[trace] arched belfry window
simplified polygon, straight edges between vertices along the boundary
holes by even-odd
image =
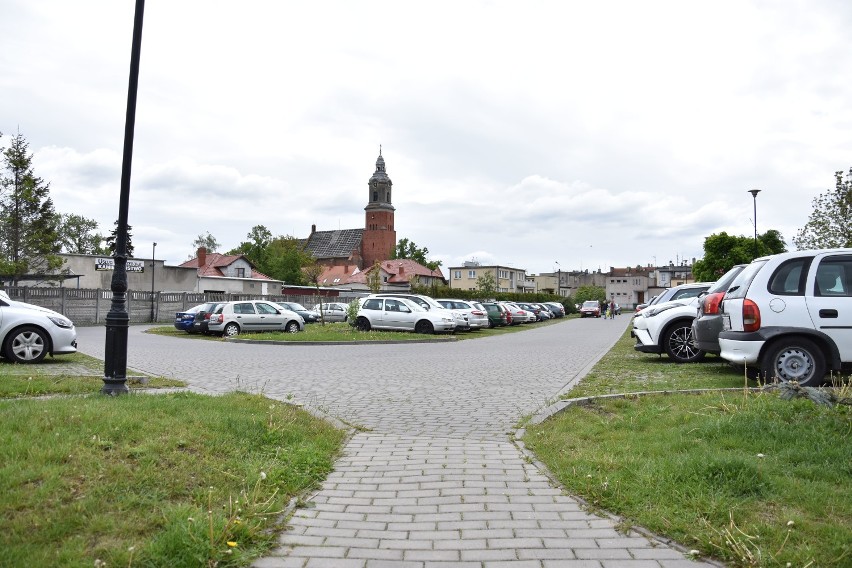
[[[373,193],[373,201],[378,201],[378,193],[379,192],[375,191]]]

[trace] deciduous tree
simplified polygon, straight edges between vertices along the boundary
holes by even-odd
[[[785,252],[786,248],[781,234],[775,230],[770,230],[762,235],[758,235],[757,247],[753,237],[728,235],[725,231],[705,238],[704,246],[704,257],[693,264],[692,270],[695,281],[712,282],[716,280],[736,264],[750,263],[756,256],[760,256]]]
[[[418,248],[415,243],[406,238],[402,238],[396,245],[392,259],[410,259],[432,270],[436,269],[442,264],[441,261],[431,261],[426,258],[429,252],[428,248]]]
[[[494,274],[491,272],[485,272],[476,278],[476,287],[477,291],[482,294],[483,297],[491,297],[497,292],[497,283]]]
[[[197,238],[193,242],[193,252],[203,247],[207,253],[212,253],[217,252],[221,245],[209,231],[205,234],[199,234]],[[195,257],[191,255],[190,259]]]
[[[825,248],[835,248],[852,247],[852,167],[843,181],[843,171],[835,172],[836,184],[834,190],[827,190],[812,201],[813,208],[808,221],[792,240],[798,250]]]
[[[96,221],[77,214],[60,214],[58,221],[58,237],[63,252],[72,254],[105,255],[109,252],[104,245],[105,237],[97,231],[99,225]]]

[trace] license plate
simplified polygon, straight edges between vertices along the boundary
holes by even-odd
[[[722,322],[723,330],[728,331],[726,330],[731,330],[731,328],[730,315],[726,314],[722,314]]]

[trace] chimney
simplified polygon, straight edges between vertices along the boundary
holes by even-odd
[[[197,249],[198,267],[201,268],[206,265],[206,247],[200,247]]]
[[[398,274],[400,275],[404,275],[404,266],[401,264],[399,264],[399,270]]]
[[[316,225],[314,224],[312,224],[311,233],[311,235],[315,233],[316,231]]]

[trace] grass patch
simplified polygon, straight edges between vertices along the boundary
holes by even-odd
[[[99,393],[103,385],[104,362],[78,352],[73,354],[52,358],[48,357],[38,364],[16,364],[4,359],[0,364],[0,398],[13,398],[52,395],[74,395]],[[187,386],[184,381],[161,377],[140,377],[135,375],[132,370],[128,369],[128,380],[126,384],[131,390],[182,387]]]
[[[742,387],[746,384],[744,370],[735,368],[719,357],[708,355],[704,361],[696,363],[675,364],[665,355],[661,356],[639,352],[634,349],[635,340],[630,337],[630,326],[624,334],[583,380],[561,398],[575,398],[605,394],[665,390],[675,390],[709,388],[727,388]],[[757,386],[753,382],[749,386]]]
[[[422,341],[426,340],[445,341],[450,337],[461,340],[503,335],[543,326],[556,324],[565,319],[498,328],[456,332],[452,334],[423,334],[377,330],[362,332],[347,324],[339,322],[322,324],[315,323],[306,325],[304,331],[297,333],[275,332],[248,333],[240,334],[238,338],[257,340],[295,342],[343,342],[366,341]],[[191,334],[178,330],[173,327],[162,326],[149,329],[147,333],[154,333],[163,336],[223,341],[222,337],[209,335]]]
[[[588,405],[575,405],[540,424],[527,428],[524,442],[572,494],[641,526],[735,566],[852,566],[852,408],[847,406],[823,407],[803,398],[784,402],[776,393],[714,392],[699,395],[675,394],[597,400]],[[665,358],[635,352],[628,332],[582,381],[565,398],[640,391],[743,387],[745,374],[714,358],[702,363],[676,365]]]
[[[155,395],[99,396],[41,400],[0,401],[0,545],[5,566],[245,566],[276,544],[276,531],[281,530],[281,513],[291,498],[317,485],[330,471],[346,434],[291,406],[256,395],[240,393],[211,397],[188,393]]]

